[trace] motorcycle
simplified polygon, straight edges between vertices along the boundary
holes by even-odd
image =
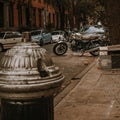
[[[105,41],[105,40],[102,35],[102,37],[100,36],[95,35],[97,36],[95,36],[91,35],[93,36],[89,36],[83,35],[79,36],[75,35],[76,36],[72,36],[72,38],[70,40],[70,49],[74,52],[79,53],[80,56],[84,55],[84,53],[88,52],[93,56],[98,56],[99,54],[99,48],[100,46],[104,46],[108,45],[108,41]],[[68,44],[64,41],[60,41],[54,45],[53,50],[54,54],[59,55],[59,56],[63,55],[67,52],[68,48]]]

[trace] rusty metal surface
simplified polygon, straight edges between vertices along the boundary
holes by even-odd
[[[53,62],[47,51],[43,48],[39,46],[35,43],[29,42],[23,42],[19,44],[18,44],[11,49],[7,51],[3,57],[0,61],[0,97],[4,98],[15,99],[25,99],[48,96],[53,94],[58,90],[60,86],[63,81],[64,76],[61,73],[59,69]]]

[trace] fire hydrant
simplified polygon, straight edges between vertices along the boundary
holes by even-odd
[[[12,48],[6,51],[6,52],[0,61],[0,87],[1,109],[1,120],[54,120],[54,108],[53,104],[54,94],[56,94],[60,88],[62,83],[63,83],[64,77],[60,71],[59,67],[56,66],[53,62],[51,58],[51,57],[46,50],[35,43],[30,41],[31,40],[30,33],[28,32],[24,32],[23,35],[23,42],[17,44]]]

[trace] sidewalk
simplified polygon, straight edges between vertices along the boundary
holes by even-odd
[[[59,102],[55,107],[55,120],[120,120],[120,69],[114,70],[102,70],[98,68],[97,63],[98,62],[94,62],[91,68],[87,72],[81,79],[79,83]],[[79,78],[80,74],[76,77]]]

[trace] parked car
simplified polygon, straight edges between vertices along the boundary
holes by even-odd
[[[7,31],[3,32],[0,32],[0,52],[6,49],[8,49],[12,47],[17,43],[22,42],[22,37],[21,33],[20,33],[16,31]]]
[[[33,41],[39,44],[39,45],[43,45],[47,43],[52,43],[52,37],[51,33],[46,31],[46,30],[41,29],[39,30],[35,30],[31,31],[31,37],[32,41]]]
[[[52,38],[53,42],[57,42],[61,40],[66,40],[65,32],[61,30],[57,30],[55,31],[54,31],[50,34],[52,34]]]

